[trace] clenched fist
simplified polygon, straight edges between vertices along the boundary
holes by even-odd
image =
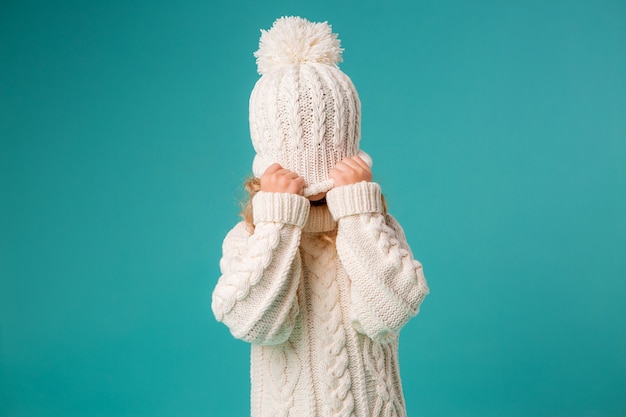
[[[280,164],[276,163],[269,166],[260,179],[260,183],[261,191],[270,192],[289,193],[302,195],[305,184],[305,180],[296,173],[284,168],[282,168]]]
[[[357,183],[362,181],[366,181],[370,182],[372,179],[372,173],[370,167],[357,155],[350,158],[345,158],[329,171],[329,177],[333,179],[335,187]]]

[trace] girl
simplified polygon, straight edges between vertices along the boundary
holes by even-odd
[[[335,416],[373,417],[406,415],[398,364],[398,332],[417,311],[428,290],[420,263],[413,258],[400,225],[386,211],[379,185],[372,181],[371,160],[360,148],[360,102],[351,80],[336,66],[341,60],[340,42],[327,23],[313,23],[298,17],[279,18],[269,31],[262,31],[259,49],[255,54],[260,75],[250,97],[250,129],[256,154],[253,164],[254,178],[246,184],[251,195],[242,220],[225,237],[220,265],[222,274],[213,293],[212,309],[217,319],[227,325],[234,337],[251,343],[251,405],[253,417],[286,416],[302,417]]]

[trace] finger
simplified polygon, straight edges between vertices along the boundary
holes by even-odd
[[[333,169],[334,169],[341,172],[348,172],[351,170],[349,166],[344,162],[343,161],[336,164]]]
[[[277,175],[282,176],[290,177],[290,176],[293,172],[286,168],[282,168],[276,172]]]
[[[287,168],[282,168],[281,166],[281,169],[277,171],[278,174],[283,175],[293,174],[298,175],[297,173]]]
[[[358,162],[350,158],[347,158],[342,161],[345,165],[346,165],[354,170],[362,171],[362,166],[360,166]]]
[[[305,185],[305,181],[303,177],[298,177],[293,181],[296,182],[301,189],[304,189]]]
[[[301,177],[295,178],[297,179],[292,180],[289,186],[290,191],[296,194],[302,195],[304,190],[304,187],[305,183],[303,178]]]
[[[362,168],[368,170],[368,171],[371,170],[371,169],[367,163],[358,155],[356,155],[351,159],[357,162]]]
[[[274,163],[268,167],[265,171],[263,175],[276,173],[277,172],[282,169],[283,169],[280,164],[276,163]]]

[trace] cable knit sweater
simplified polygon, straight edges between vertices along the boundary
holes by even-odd
[[[225,238],[220,266],[222,274],[213,293],[212,309],[218,321],[224,322],[235,337],[251,343],[252,417],[286,416],[299,417],[371,417],[406,416],[398,365],[398,333],[405,323],[418,312],[420,304],[429,291],[419,262],[413,258],[401,228],[392,216],[383,214],[379,185],[370,181],[335,188],[327,193],[327,206],[311,206],[307,199],[296,194],[258,192],[253,199],[254,232],[250,233],[243,222],[236,225]]]

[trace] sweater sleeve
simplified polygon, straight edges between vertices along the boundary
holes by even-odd
[[[327,195],[328,208],[338,223],[337,248],[339,257],[351,281],[350,289],[352,322],[358,331],[381,343],[387,343],[393,340],[408,320],[419,312],[419,306],[429,291],[420,262],[414,259],[402,229],[396,220],[390,215],[383,214],[380,186],[369,181],[333,188]]]
[[[294,194],[258,192],[253,199],[254,232],[250,234],[244,222],[240,223],[228,233],[223,244],[223,255],[220,261],[221,276],[213,292],[212,301],[212,309],[217,320],[224,323],[230,330],[234,337],[256,344],[279,344],[287,340],[293,328],[295,320],[299,312],[296,292],[301,276],[301,262],[298,250],[302,228],[306,222],[309,210],[309,203],[305,198]]]

